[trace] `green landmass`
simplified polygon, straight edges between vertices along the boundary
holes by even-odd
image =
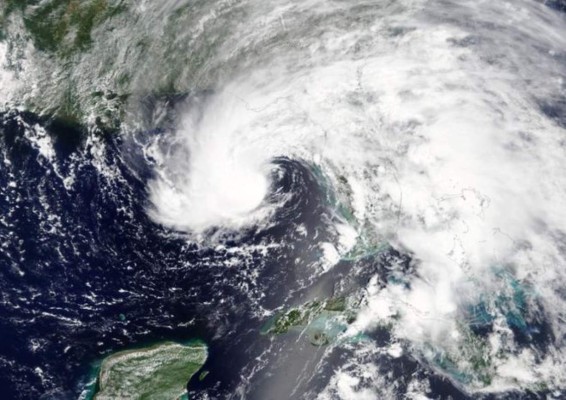
[[[209,373],[209,371],[207,370],[203,371],[202,371],[199,376],[199,381],[200,381],[204,380]]]
[[[299,326],[305,326],[317,315],[324,309],[324,304],[317,301],[312,301],[300,307],[293,308],[283,313],[277,315],[266,331],[266,333],[281,334],[288,332],[291,328]]]
[[[262,329],[263,334],[281,335],[293,330],[304,330],[310,343],[316,346],[324,346],[334,341],[343,332],[347,329],[347,326],[355,320],[355,307],[351,304],[353,300],[343,296],[338,296],[322,301],[312,301],[278,314],[267,322]]]
[[[342,296],[338,297],[332,298],[326,301],[324,305],[324,309],[330,311],[339,311],[341,312],[346,310],[346,298]]]
[[[6,47],[6,58],[0,61],[16,76],[14,93],[10,93],[9,107],[21,107],[37,115],[56,118],[71,126],[81,126],[93,131],[116,132],[122,127],[151,128],[164,120],[153,121],[153,116],[147,117],[147,107],[160,107],[188,94],[211,89],[229,76],[226,72],[247,58],[245,50],[227,60],[218,52],[243,18],[244,8],[239,3],[196,0],[192,2],[170,2],[165,6],[158,1],[141,2],[133,0],[0,0],[0,40],[2,47]],[[208,21],[200,27],[202,19]]]
[[[55,0],[40,2],[33,0],[6,0],[3,11],[2,19],[6,19],[12,12],[22,12],[24,16],[24,23],[27,31],[31,36],[36,48],[43,51],[55,52],[67,56],[77,51],[86,49],[92,42],[91,34],[94,28],[104,21],[124,10],[124,1],[100,0]]]
[[[186,392],[186,386],[191,377],[199,371],[207,359],[207,346],[201,342],[194,342],[187,345],[170,342],[166,342],[145,348],[122,351],[109,356],[102,362],[98,377],[97,390],[94,396],[94,400],[113,400],[118,399],[175,400],[181,398]]]
[[[453,378],[462,383],[479,388],[482,388],[490,385],[495,374],[495,369],[489,347],[485,339],[471,332],[467,326],[461,324],[459,327],[460,332],[463,336],[463,340],[459,344],[457,348],[444,351],[440,353],[434,353],[432,347],[428,349],[435,354],[432,361],[435,366]]]

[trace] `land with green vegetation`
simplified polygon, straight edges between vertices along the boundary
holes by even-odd
[[[46,2],[39,2],[31,0],[6,0],[2,14],[1,22],[7,20],[12,13],[19,12],[23,14],[23,22],[37,49],[44,51],[56,52],[62,55],[69,56],[75,52],[86,49],[92,42],[91,33],[99,24],[123,11],[125,6],[123,0],[53,0]]]
[[[299,307],[289,309],[288,311],[278,314],[267,329],[265,333],[280,334],[288,332],[291,328],[301,326],[306,326],[316,317],[325,311],[345,312],[346,308],[346,299],[343,297],[335,297],[322,302],[318,301],[309,302]]]
[[[262,334],[281,335],[293,330],[306,332],[309,342],[316,346],[324,346],[334,341],[347,327],[355,318],[355,308],[350,298],[342,297],[335,297],[322,301],[312,301],[278,314],[269,321],[262,330]]]
[[[175,400],[181,398],[186,392],[186,386],[191,377],[201,369],[207,358],[207,346],[201,342],[194,342],[186,345],[170,342],[166,342],[149,347],[123,351],[111,355],[104,359],[100,368],[96,392],[94,396],[94,400],[128,399]]]
[[[102,78],[104,74],[102,69],[90,58],[82,59],[90,52],[95,40],[95,31],[104,24],[109,24],[106,29],[114,26],[109,22],[127,10],[126,0],[6,0],[0,3],[0,42],[4,41],[10,50],[7,60],[1,60],[23,80],[22,88],[29,84],[24,91],[29,91],[36,87],[41,91],[42,96],[22,96],[26,109],[38,114],[56,118],[60,122],[76,128],[82,125],[91,117],[101,127],[111,129],[117,127],[129,94],[116,84],[106,85],[101,90],[95,76],[80,72],[77,65],[87,60],[91,70]],[[33,71],[26,71],[25,64],[33,63]],[[107,83],[113,80],[104,78]],[[102,60],[102,53],[98,58]]]
[[[223,76],[227,61],[215,52],[225,43],[230,24],[237,24],[241,10],[230,2],[217,1],[142,2],[130,0],[2,0],[0,4],[0,54],[7,53],[0,61],[16,78],[8,101],[11,107],[22,107],[35,114],[55,118],[70,126],[114,132],[125,126],[139,128],[154,127],[154,120],[144,120],[147,107],[169,102],[190,92],[209,89],[212,82]],[[212,12],[218,16],[200,29],[200,21]]]

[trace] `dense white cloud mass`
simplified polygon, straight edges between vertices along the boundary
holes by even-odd
[[[228,59],[244,55],[246,60],[195,114],[190,114],[176,136],[183,149],[163,164],[162,176],[152,184],[153,218],[161,223],[190,231],[200,231],[213,226],[241,226],[271,214],[263,200],[269,190],[270,160],[281,155],[320,166],[334,181],[339,175],[347,177],[358,233],[363,236],[366,228],[414,256],[418,274],[406,285],[368,286],[367,305],[352,329],[367,330],[395,318],[394,333],[425,360],[438,352],[457,355],[466,344],[466,309],[492,293],[505,293],[514,290],[506,274],[536,293],[525,301],[549,320],[555,340],[553,350],[541,357],[529,349],[513,350],[504,316],[497,316],[495,331],[486,343],[488,356],[506,348],[509,354],[494,362],[490,384],[469,383],[467,390],[498,390],[515,386],[526,387],[542,380],[564,385],[564,310],[566,207],[565,129],[544,110],[565,95],[566,22],[564,17],[534,1],[497,2],[477,1],[441,2],[407,0],[399,2],[292,2],[250,3],[251,12],[237,34],[224,43],[221,53]],[[356,378],[345,373],[333,378],[337,398],[378,398],[369,393],[352,390]]]
[[[6,64],[7,58],[7,44],[0,42],[0,88],[2,88],[0,95],[0,107],[3,107],[4,105],[9,99],[14,83],[14,78],[12,73],[8,69]]]
[[[401,282],[380,283],[375,277],[365,289],[363,308],[347,334],[371,331],[381,325],[391,325],[396,348],[376,349],[359,344],[358,352],[380,352],[395,358],[405,350],[452,379],[448,370],[434,363],[439,354],[448,357],[456,368],[472,377],[459,385],[469,392],[566,386],[565,312],[566,254],[566,122],[556,117],[566,98],[566,17],[534,0],[501,1],[366,0],[358,1],[287,0],[234,2],[226,0],[204,6],[180,40],[206,54],[206,63],[193,63],[188,53],[175,83],[214,88],[213,92],[197,96],[184,113],[173,141],[147,149],[156,161],[155,179],[150,182],[148,213],[155,222],[191,234],[203,234],[213,228],[233,230],[268,223],[279,205],[269,201],[275,158],[286,157],[320,169],[355,218],[336,227],[341,240],[320,245],[329,268],[359,241],[386,242],[412,256],[416,272]],[[146,64],[132,62],[120,41],[96,40],[91,51],[77,57],[77,64],[69,74],[52,73],[56,82],[76,73],[85,82],[91,75],[104,77],[101,88],[127,69],[132,93],[144,92],[156,79],[165,49],[149,46]],[[394,397],[392,391],[360,387],[360,375],[379,386],[383,378],[372,364],[354,361],[334,375],[321,398],[368,399]],[[550,341],[546,352],[518,345],[510,326],[528,316],[548,321]],[[24,83],[29,93],[45,77],[27,76],[22,83],[7,65],[7,45],[0,41],[0,107]],[[491,315],[494,330],[479,344],[470,332],[474,307],[481,307]],[[177,2],[156,5],[140,2],[134,12],[165,15]],[[488,378],[479,377],[472,360],[489,359]],[[168,34],[136,21],[134,33],[151,29],[151,37]],[[105,38],[104,27],[93,33],[95,39]],[[57,98],[59,93],[44,92],[45,99]],[[80,99],[92,98],[90,85]],[[415,400],[426,389],[415,386]],[[521,305],[507,301],[521,296]],[[104,45],[115,63],[107,61]]]
[[[205,0],[125,1],[121,11],[92,25],[91,43],[75,52],[37,50],[23,14],[5,13],[6,34],[0,37],[0,113],[9,108],[26,109],[39,116],[60,113],[72,123],[119,125],[126,143],[144,137],[144,155],[154,169],[147,188],[147,212],[151,220],[228,254],[221,267],[238,268],[241,259],[230,254],[249,254],[250,281],[260,279],[254,263],[280,244],[274,241],[233,249],[217,240],[222,234],[270,227],[292,195],[273,196],[274,178],[281,172],[279,160],[293,160],[308,168],[338,204],[328,204],[328,223],[336,237],[313,238],[317,261],[293,259],[308,277],[296,285],[316,285],[324,274],[330,275],[341,259],[357,278],[366,255],[393,248],[412,259],[409,272],[390,264],[395,280],[376,276],[354,287],[357,316],[340,338],[321,350],[329,359],[334,345],[353,356],[334,369],[318,399],[399,399],[394,375],[385,373],[376,359],[392,361],[405,357],[444,377],[470,396],[514,390],[545,391],[564,397],[566,383],[566,15],[537,0]],[[26,126],[25,136],[43,162],[56,163],[55,140],[39,124]],[[104,177],[119,178],[107,164],[103,136],[87,135],[87,157]],[[417,375],[406,378],[405,399],[426,399],[431,392],[429,380]],[[267,361],[260,360],[240,383],[243,394]],[[165,120],[177,130],[161,135],[146,134]],[[386,346],[365,338],[381,329],[390,334]],[[187,96],[182,110],[172,110],[168,96]],[[312,237],[303,225],[294,227],[298,237]],[[65,187],[75,184],[75,170],[63,179]],[[259,285],[250,296],[255,301],[264,295]],[[261,305],[262,318],[276,312]],[[76,33],[71,29],[64,39],[69,43]],[[279,306],[288,306],[290,295]]]

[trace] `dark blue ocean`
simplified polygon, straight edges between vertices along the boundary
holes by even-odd
[[[166,128],[123,136],[114,132],[91,131],[18,111],[0,115],[0,399],[77,399],[92,375],[96,362],[115,351],[161,341],[201,339],[208,344],[210,356],[204,368],[210,372],[204,381],[194,379],[189,385],[191,398],[234,398],[243,376],[253,368],[255,358],[274,342],[259,332],[266,319],[260,311],[307,300],[315,285],[318,293],[331,296],[337,284],[347,278],[351,265],[345,260],[314,284],[304,266],[321,256],[315,244],[328,238],[333,215],[328,206],[328,194],[315,173],[300,162],[284,159],[273,160],[274,174],[269,202],[290,193],[293,199],[277,212],[274,223],[233,235],[219,231],[213,244],[196,242],[184,234],[166,229],[149,220],[147,184],[152,177],[152,160],[145,158],[139,145],[157,135],[168,135]],[[467,399],[454,385],[422,367],[418,360],[405,356],[392,360],[375,360],[395,376],[430,376],[432,396],[439,399]],[[352,285],[364,286],[374,274],[384,274],[389,263],[409,265],[409,257],[392,250],[381,256],[361,260],[365,272],[352,279]],[[321,369],[307,382],[313,394],[327,383],[331,371],[348,359],[348,349],[335,350]],[[249,398],[262,399],[283,399],[281,392],[270,392],[267,374]],[[48,157],[41,154],[36,139],[44,129],[56,152]],[[490,396],[485,398],[542,398],[543,392]],[[272,374],[282,369],[275,355],[265,360]],[[388,341],[386,330],[370,335],[370,340]],[[313,346],[300,353],[307,358],[319,357]],[[297,235],[294,228],[302,223],[307,227],[308,235]],[[288,398],[308,398],[299,393]],[[281,346],[294,344],[282,339]]]

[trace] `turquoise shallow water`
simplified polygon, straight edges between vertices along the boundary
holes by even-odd
[[[76,398],[90,378],[92,363],[113,352],[155,342],[201,337],[211,349],[204,378],[190,380],[190,398],[288,398],[307,399],[486,398],[561,398],[566,385],[564,268],[566,264],[564,138],[566,123],[566,22],[561,1],[490,2],[438,0],[361,1],[225,0],[139,2],[124,0],[13,2],[0,3],[0,332],[0,389],[9,398]],[[325,310],[281,335],[266,334],[278,313],[312,302],[342,296],[354,300],[347,315]]]

